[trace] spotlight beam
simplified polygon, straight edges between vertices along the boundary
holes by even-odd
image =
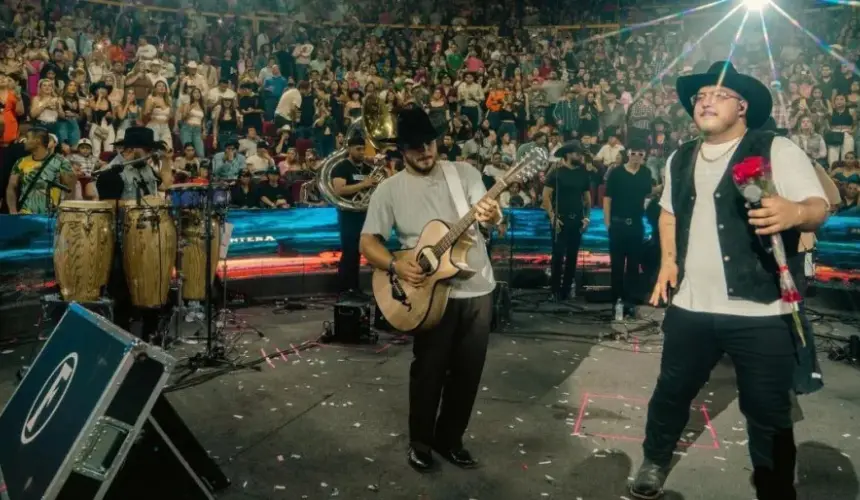
[[[763,10],[769,5],[771,4],[771,0],[743,0],[743,4],[747,9],[748,11],[759,12]]]
[[[656,84],[662,80],[669,71],[680,62],[686,58],[694,49],[700,45],[702,41],[726,21],[741,8],[744,4],[739,4],[734,7],[712,26],[707,30],[692,44],[674,59],[655,76],[648,85],[642,87],[633,98],[633,102],[637,101],[644,93],[653,88]]]

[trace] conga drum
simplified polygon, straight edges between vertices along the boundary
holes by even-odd
[[[167,303],[172,271],[175,264],[176,242],[176,229],[170,213],[170,202],[158,196],[143,196],[139,205],[136,200],[124,200],[119,203],[123,216],[122,238],[123,266],[132,304],[140,308],[159,308]]]
[[[79,201],[68,200],[60,202],[54,244],[54,266],[62,297],[66,301],[89,302],[97,301],[101,296],[102,289],[108,283],[114,251],[115,239],[115,215],[112,203],[100,201]]]
[[[180,215],[182,219],[180,224],[181,230],[180,240],[182,240],[181,269],[183,278],[182,287],[182,299],[200,301],[205,299],[208,273],[208,284],[211,285],[215,276],[219,260],[221,237],[221,226],[217,217],[210,217],[212,239],[210,243],[211,257],[211,266],[207,274],[206,269],[207,252],[206,247],[206,226],[204,222],[203,212],[199,210],[186,210]]]

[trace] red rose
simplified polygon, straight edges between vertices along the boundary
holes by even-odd
[[[802,298],[800,294],[797,290],[790,290],[782,292],[782,301],[788,303],[796,303],[801,302]]]
[[[757,156],[753,156],[744,159],[733,167],[732,172],[733,179],[736,185],[745,185],[751,182],[764,178],[766,174],[770,172],[770,166],[763,157]]]

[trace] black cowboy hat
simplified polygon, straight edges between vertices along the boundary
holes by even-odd
[[[95,83],[90,86],[90,94],[95,95],[99,89],[104,88],[107,92],[109,94],[112,92],[113,88],[112,86],[108,85],[103,81],[100,81]]]
[[[408,149],[420,147],[436,140],[440,135],[438,130],[434,126],[428,114],[422,109],[415,106],[410,106],[400,111],[397,115],[397,127],[396,142],[398,147]]]
[[[665,129],[667,129],[667,130],[671,127],[671,123],[661,116],[657,116],[652,122],[652,129],[657,127],[656,126],[656,125],[661,124],[663,124]]]
[[[129,148],[156,149],[160,149],[164,147],[162,142],[155,140],[155,135],[153,130],[146,127],[133,126],[126,129],[125,135],[123,139],[114,143],[114,145]]]
[[[349,147],[360,146],[365,146],[366,142],[364,137],[359,135],[357,135],[350,137],[347,143],[348,148]]]
[[[572,153],[582,153],[582,146],[580,141],[575,140],[564,143],[553,155],[557,158],[564,158],[567,154]]]
[[[650,148],[648,142],[645,138],[639,137],[632,137],[628,142],[626,146],[626,151],[648,151]]]
[[[751,76],[738,73],[732,63],[728,61],[719,61],[712,64],[706,72],[679,77],[676,84],[676,88],[679,99],[689,115],[693,116],[693,107],[692,99],[702,87],[720,84],[721,86],[737,92],[748,104],[746,115],[747,124],[750,129],[756,129],[763,125],[770,115],[772,108],[772,97],[770,91],[762,82]]]

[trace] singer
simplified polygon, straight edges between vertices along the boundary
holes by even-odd
[[[121,151],[97,178],[95,183],[89,183],[88,188],[94,184],[97,192],[88,194],[103,200],[132,200],[155,194],[168,188],[172,183],[172,160],[169,149],[163,159],[157,160],[153,153],[164,148],[163,143],[155,142],[154,131],[145,127],[128,127],[123,140],[114,143]],[[156,334],[158,325],[158,310],[136,309],[132,305],[122,261],[122,251],[114,252],[114,261],[107,289],[114,300],[114,322],[131,333],[131,321],[136,315],[140,318],[142,325],[140,337],[146,341],[152,341],[152,337]],[[122,231],[116,231],[117,238],[121,238]],[[122,248],[118,240],[116,248]],[[116,213],[121,214],[118,205]]]
[[[45,128],[32,128],[26,134],[24,144],[27,155],[21,158],[14,164],[5,195],[10,214],[47,214],[53,211],[60,202],[62,192],[70,192],[76,181],[73,170],[69,162],[60,155],[55,155],[50,147],[50,134]]]
[[[796,457],[790,399],[800,342],[787,305],[782,302],[775,261],[763,242],[770,234],[781,233],[787,251],[790,271],[799,279],[803,272],[803,262],[797,251],[800,232],[814,231],[824,222],[828,208],[827,198],[805,153],[790,140],[759,129],[770,115],[773,100],[767,87],[753,77],[739,74],[730,62],[717,62],[704,72],[678,78],[676,86],[680,101],[700,129],[700,138],[684,144],[668,158],[659,222],[661,245],[661,269],[650,302],[669,301],[671,291],[677,288],[663,322],[664,340],[660,374],[649,405],[643,463],[629,489],[636,499],[660,498],[675,448],[688,419],[691,403],[721,357],[728,353],[736,368],[740,409],[748,419],[749,449],[753,466],[753,480],[758,500],[796,500],[793,482]],[[763,198],[758,208],[749,207],[731,180],[732,166],[750,156],[761,156],[770,162],[777,195]]]

